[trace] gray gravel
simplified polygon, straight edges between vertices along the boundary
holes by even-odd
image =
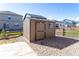
[[[52,39],[46,39],[34,42],[29,43],[29,44],[34,51],[40,56],[78,56],[79,54],[79,40],[78,39],[74,39],[61,37],[56,37]]]

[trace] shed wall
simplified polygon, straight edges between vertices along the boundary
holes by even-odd
[[[31,29],[30,27],[31,31],[31,36],[30,37],[31,41],[34,41],[35,39],[35,21],[31,21],[30,25],[31,23]]]
[[[23,23],[23,35],[26,39],[27,40],[30,42],[33,41],[35,41],[36,38],[38,38],[38,40],[43,37],[45,37],[42,35],[46,34],[44,35],[46,36],[45,39],[49,38],[53,38],[55,35],[55,22],[46,21],[42,21],[36,20],[38,21],[32,20],[31,20],[28,18],[26,18]],[[45,25],[46,26],[45,29],[41,27],[44,27],[43,23],[40,27],[40,23],[39,25],[38,22],[43,22]],[[52,23],[53,23],[53,28],[49,28],[49,24]],[[40,32],[39,29],[44,31],[45,32]],[[36,22],[37,22],[37,23],[36,24]],[[37,25],[39,26],[36,26]],[[40,33],[41,33],[41,34],[40,35]]]
[[[46,35],[46,38],[53,38],[55,36],[55,23],[54,22],[49,22],[49,21],[46,22],[46,21],[44,22],[46,24],[46,29],[45,32],[47,33],[45,35]],[[35,38],[35,35],[38,36],[39,39],[42,37],[42,35],[39,35],[39,33],[41,33],[44,34],[44,32],[37,32],[35,31],[36,28],[39,29],[40,28],[42,31],[44,28],[42,28],[43,27],[43,25],[40,26],[38,25],[38,27],[35,28],[36,25],[35,22],[38,22],[38,21],[35,21],[33,20],[31,21],[31,39],[30,39],[31,41],[35,41],[36,38]],[[49,23],[53,23],[54,26],[53,26],[53,28],[49,28]],[[35,32],[36,32],[36,33]],[[36,34],[37,33],[37,34]],[[39,36],[38,35],[39,35]]]
[[[53,25],[54,25],[53,28],[49,28],[49,25],[51,22],[46,22],[46,38],[51,38],[55,36],[55,23],[53,22],[52,21]]]
[[[23,35],[29,42],[30,40],[30,20],[27,18],[26,18],[23,23]]]

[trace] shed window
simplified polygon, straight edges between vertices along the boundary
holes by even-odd
[[[49,23],[49,28],[52,28],[50,29],[54,28],[54,27],[53,23]]]

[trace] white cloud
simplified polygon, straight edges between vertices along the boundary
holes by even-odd
[[[49,19],[53,19],[53,17],[51,16],[46,17]]]
[[[79,21],[79,17],[75,17],[77,18],[65,18],[68,19],[75,21]]]
[[[74,18],[68,17],[70,18],[63,18],[61,19],[57,18],[53,18],[52,16],[50,16],[47,18],[51,20],[52,19],[56,20],[61,21],[65,19],[68,19],[74,21],[79,21],[79,17]]]
[[[79,21],[79,17],[74,18],[68,17],[70,18],[64,18],[67,19],[74,21]]]
[[[73,20],[78,21],[79,21],[79,17],[77,17]]]

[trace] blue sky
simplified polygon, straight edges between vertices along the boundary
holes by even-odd
[[[27,3],[12,3],[14,4],[8,3],[4,3],[6,4],[0,4],[0,11],[12,11],[19,14],[24,15],[26,13],[30,13],[44,16],[50,19],[61,20],[68,18],[67,19],[75,20],[79,20],[79,4],[77,3],[69,3],[71,4],[67,3],[34,3],[36,4],[32,3],[31,4]]]

